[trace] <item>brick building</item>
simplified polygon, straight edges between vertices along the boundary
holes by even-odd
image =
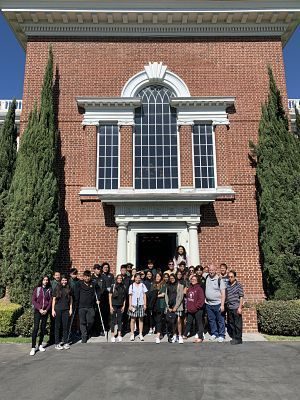
[[[259,258],[255,193],[255,172],[248,159],[250,139],[256,141],[262,103],[268,94],[267,65],[272,67],[284,99],[287,103],[282,46],[292,33],[300,14],[298,1],[193,1],[80,1],[76,0],[46,1],[6,1],[0,2],[5,17],[26,49],[26,64],[21,131],[27,123],[28,115],[39,96],[50,43],[53,49],[56,70],[55,88],[62,157],[60,167],[61,196],[66,211],[62,215],[64,249],[61,255],[61,268],[67,268],[71,262],[80,269],[100,261],[109,261],[115,272],[123,262],[131,262],[140,268],[150,257],[163,267],[179,243],[186,247],[192,265],[225,262],[238,271],[238,275],[245,287],[246,299],[251,302],[264,298]],[[246,330],[255,329],[254,312],[249,309],[245,316]]]

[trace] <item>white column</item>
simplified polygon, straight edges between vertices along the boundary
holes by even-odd
[[[188,223],[187,226],[188,226],[189,240],[189,254],[190,264],[194,266],[199,265],[200,263],[199,251],[198,232],[198,223]]]
[[[119,223],[118,226],[118,230],[117,251],[117,259],[116,272],[119,273],[120,271],[120,266],[123,264],[127,263],[127,223]]]

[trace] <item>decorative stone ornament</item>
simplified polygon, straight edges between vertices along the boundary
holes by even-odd
[[[158,63],[159,62],[155,62],[153,63],[149,62],[149,64],[144,67],[148,78],[150,83],[151,82],[155,81],[156,82],[161,82],[163,81],[167,70],[167,66],[164,66],[162,62]]]

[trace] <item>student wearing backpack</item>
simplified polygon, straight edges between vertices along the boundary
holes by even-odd
[[[36,340],[40,328],[40,333],[38,345],[38,350],[42,352],[47,351],[42,345],[46,329],[47,322],[49,311],[51,308],[52,301],[51,286],[48,276],[44,276],[40,282],[34,290],[32,296],[32,303],[34,311],[34,326],[32,334],[32,347],[30,353],[31,356],[34,356],[37,350],[36,345]]]
[[[55,349],[58,350],[69,349],[70,347],[68,343],[68,333],[69,321],[73,311],[73,300],[70,285],[69,287],[67,276],[62,275],[60,283],[56,287],[53,292],[52,311],[52,315],[55,320]],[[60,335],[61,327],[62,325],[62,342]]]
[[[144,341],[143,332],[143,319],[145,315],[145,311],[147,306],[147,301],[146,294],[148,290],[142,281],[139,273],[136,273],[134,277],[134,282],[130,285],[129,290],[129,307],[128,314],[131,318],[130,325],[131,330],[130,341],[135,341],[134,332],[135,326],[137,318],[139,321],[139,337],[141,341]]]
[[[209,267],[209,273],[206,277],[205,287],[206,307],[211,336],[210,340],[215,340],[217,339],[220,343],[224,341],[225,337],[225,320],[224,316],[225,292],[225,284],[223,280],[217,275],[215,266],[211,265]]]
[[[109,302],[111,317],[111,342],[114,343],[116,342],[115,333],[114,334],[115,329],[115,325],[117,324],[118,334],[117,338],[118,342],[122,342],[122,337],[121,333],[122,329],[122,319],[126,303],[126,299],[127,295],[125,287],[123,282],[123,278],[121,274],[116,275],[116,281],[111,287],[109,295]]]

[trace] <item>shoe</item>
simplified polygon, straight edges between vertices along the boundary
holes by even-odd
[[[40,344],[39,348],[38,348],[40,352],[44,352],[47,350],[41,345]]]
[[[214,341],[217,339],[216,335],[212,335],[209,340]]]
[[[55,349],[58,350],[63,350],[64,349],[63,346],[62,346],[59,344],[55,346]]]
[[[144,341],[144,338],[142,334],[139,335],[140,341]]]
[[[223,343],[225,339],[222,337],[218,337],[217,341],[220,343]]]
[[[171,340],[171,343],[175,343],[176,341],[176,335],[174,335]]]
[[[153,331],[150,327],[148,334],[148,335],[152,335],[153,333]]]
[[[199,339],[199,336],[196,332],[195,337],[195,339]]]
[[[238,345],[243,343],[243,341],[242,340],[234,339],[233,339],[229,342],[233,345]]]
[[[130,341],[134,341],[135,339],[135,338],[134,334],[131,334],[130,337]]]
[[[182,336],[183,340],[187,340],[187,336]]]
[[[114,343],[116,342],[115,336],[112,336],[111,338],[111,342]]]
[[[203,338],[202,336],[203,340],[206,340],[206,337],[204,333],[203,334]]]
[[[32,348],[30,352],[30,356],[34,356],[36,352],[36,348]]]
[[[117,340],[119,341],[117,342],[122,342],[123,338],[122,340],[122,336],[118,336]]]
[[[181,336],[179,336],[178,341],[179,344],[183,344],[183,337]]]
[[[63,345],[63,348],[66,350],[70,349],[70,345],[67,343]]]
[[[156,340],[156,344],[160,344],[161,343],[160,338],[157,337]]]

